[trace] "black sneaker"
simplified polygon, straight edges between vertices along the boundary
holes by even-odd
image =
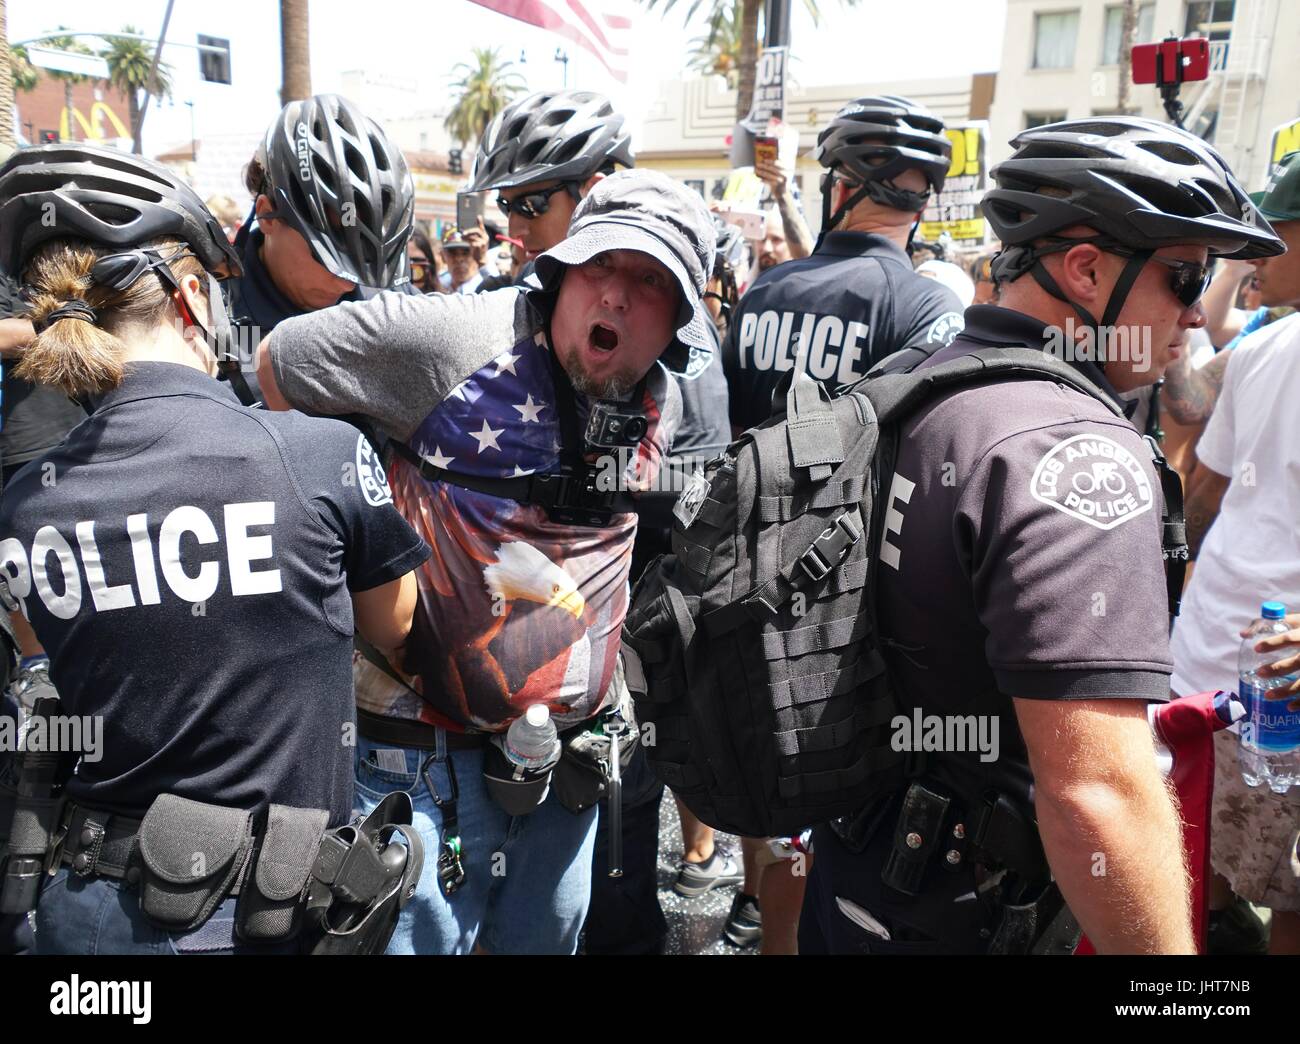
[[[713,889],[741,883],[744,878],[743,871],[734,853],[715,847],[712,857],[702,863],[694,863],[683,860],[679,865],[678,875],[671,886],[676,893],[688,898],[694,898]]]
[[[739,892],[734,899],[723,930],[724,939],[741,948],[750,948],[761,942],[762,930],[761,916],[757,898]]]

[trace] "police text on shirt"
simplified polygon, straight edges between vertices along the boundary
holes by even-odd
[[[74,529],[75,547],[60,529],[48,524],[36,530],[30,553],[16,537],[0,541],[0,563],[12,593],[30,618],[26,603],[34,588],[48,612],[60,619],[73,619],[83,606],[83,571],[91,603],[97,612],[159,604],[163,598],[158,573],[171,593],[185,602],[204,602],[216,593],[222,581],[221,553],[207,553],[201,561],[197,545],[223,544],[230,593],[238,597],[282,591],[279,568],[253,568],[254,564],[273,560],[272,536],[268,533],[252,533],[249,529],[275,525],[275,501],[256,501],[222,506],[223,537],[205,510],[186,504],[170,511],[154,532],[147,513],[128,515],[124,528],[131,544],[134,577],[106,576],[93,520],[76,522]],[[182,539],[188,535],[190,546],[182,559]]]

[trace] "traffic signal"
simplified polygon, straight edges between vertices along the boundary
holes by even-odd
[[[60,142],[60,136],[58,132],[53,130],[42,130],[39,134],[39,144],[54,144]]]
[[[199,52],[200,74],[203,81],[230,85],[231,81],[231,64],[230,43],[228,39],[199,34],[198,43],[203,48]]]
[[[459,148],[454,148],[449,150],[448,157],[450,174],[459,175],[463,174],[463,150]]]

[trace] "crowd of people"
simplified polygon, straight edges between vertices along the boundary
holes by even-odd
[[[859,558],[771,578],[802,594],[862,589],[876,626],[809,628],[781,614],[764,631],[783,651],[870,648],[879,668],[832,672],[820,685],[851,697],[886,673],[906,714],[989,719],[1000,750],[937,750],[862,808],[788,836],[743,838],[734,851],[678,797],[683,847],[672,888],[685,898],[735,888],[724,938],[766,953],[992,953],[1089,943],[1102,952],[1186,953],[1199,946],[1177,802],[1159,771],[1148,708],[1236,684],[1239,634],[1268,599],[1300,609],[1291,502],[1296,440],[1287,393],[1300,343],[1300,153],[1289,155],[1253,200],[1214,149],[1180,128],[1137,117],[1093,117],[1023,131],[982,205],[997,242],[971,251],[917,239],[920,217],[947,177],[952,150],[941,118],[897,94],[852,100],[818,132],[822,225],[811,233],[788,165],[760,159],[761,227],[663,174],[638,167],[624,117],[599,93],[534,93],[504,108],[483,134],[467,189],[500,213],[437,235],[414,220],[414,188],[400,149],[347,99],[325,94],[286,104],[244,171],[252,206],[238,219],[155,162],[72,142],[17,150],[0,169],[0,354],[4,358],[0,571],[14,657],[4,714],[29,736],[41,716],[102,723],[102,743],[68,752],[33,805],[30,753],[1,752],[0,840],[10,823],[0,946],[44,953],[320,952],[321,936],[359,953],[657,953],[666,941],[657,870],[663,780],[650,735],[636,721],[651,670],[622,638],[643,574],[717,568],[717,550],[688,539],[696,514],[719,510],[700,469],[737,466],[733,440],[761,425],[788,424],[791,454],[875,508],[851,539]],[[1244,784],[1233,733],[1215,738],[1209,945],[1215,952],[1300,952],[1300,796]],[[786,403],[831,401],[872,383],[925,374],[935,388],[895,425],[881,488],[808,452]],[[952,365],[1016,348],[1065,359],[1071,377],[1030,372],[939,387]],[[1268,644],[1279,709],[1300,694],[1300,613]],[[375,891],[357,891],[323,854],[342,837],[377,865]],[[1079,352],[1074,330],[1104,344],[1115,329],[1139,330],[1149,353]],[[1181,477],[1192,571],[1183,591],[1178,493],[1160,480],[1166,458]],[[755,500],[775,523],[803,509],[785,486]],[[859,742],[858,730],[818,739],[815,720],[787,754]],[[550,734],[553,753],[529,762],[516,729],[524,723]]]

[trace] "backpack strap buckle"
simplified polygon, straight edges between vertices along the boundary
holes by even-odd
[[[855,512],[846,512],[840,516],[818,536],[798,560],[798,565],[813,583],[820,581],[842,562],[851,547],[861,538],[862,528]]]

